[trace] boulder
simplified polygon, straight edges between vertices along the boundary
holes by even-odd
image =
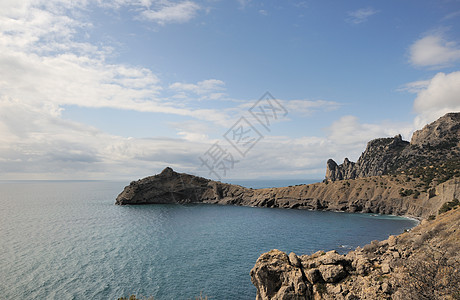
[[[280,300],[284,299],[303,300],[312,299],[311,290],[311,286],[309,286],[304,282],[301,269],[292,265],[287,254],[275,249],[260,256],[250,273],[251,275],[251,280],[257,289],[257,295],[256,299],[261,300]]]
[[[322,265],[318,268],[324,281],[328,283],[335,283],[339,281],[345,277],[347,273],[342,265]]]
[[[296,267],[301,267],[301,262],[298,257],[294,252],[292,252],[289,254],[289,258],[291,265],[292,265]]]
[[[315,269],[308,269],[305,274],[308,281],[313,284],[320,282],[323,280],[320,272],[317,268],[313,268]]]
[[[388,263],[384,263],[383,265],[382,263],[381,269],[383,274],[387,274],[390,273],[391,269],[390,270],[390,265]]]
[[[345,256],[338,254],[335,250],[327,252],[325,255],[319,257],[317,260],[320,263],[324,265],[336,265],[340,263],[346,262],[347,260]]]

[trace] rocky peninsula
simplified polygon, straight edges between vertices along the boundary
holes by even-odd
[[[274,250],[261,255],[251,273],[251,279],[257,289],[257,299],[450,299],[460,299],[459,281],[460,243],[460,210],[455,208],[460,197],[460,113],[448,113],[436,121],[415,132],[410,142],[402,140],[401,136],[371,140],[356,163],[346,160],[340,166],[332,160],[327,161],[326,179],[319,183],[278,188],[252,189],[211,180],[166,168],[160,174],[131,182],[116,199],[117,205],[163,204],[168,203],[202,203],[264,207],[374,213],[416,217],[425,220],[411,231],[381,242],[375,241],[346,255],[340,255],[334,251],[299,256]],[[446,207],[454,209],[446,213]]]

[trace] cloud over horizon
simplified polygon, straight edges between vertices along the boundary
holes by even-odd
[[[212,74],[228,74],[206,70],[193,79],[171,76],[177,70],[157,71],[152,66],[117,59],[122,48],[128,46],[90,38],[98,24],[85,15],[89,11],[120,17],[122,8],[129,12],[123,16],[145,29],[148,35],[157,30],[164,30],[165,36],[176,32],[174,28],[194,24],[207,3],[195,1],[120,0],[115,1],[95,0],[78,1],[66,0],[29,0],[19,1],[5,0],[0,3],[0,157],[0,179],[124,179],[150,175],[168,166],[186,172],[210,176],[201,166],[198,158],[216,141],[225,142],[222,136],[259,99],[247,98],[232,99],[232,84],[239,80],[250,80],[245,88],[257,81],[252,73],[246,76],[238,68],[234,79],[227,75],[217,76]],[[277,100],[289,111],[288,118],[272,122],[283,129],[275,134],[264,133],[264,137],[227,177],[253,178],[267,176],[311,176],[322,178],[326,160],[332,157],[340,161],[344,156],[356,160],[369,139],[401,133],[407,138],[416,127],[410,122],[377,119],[374,123],[362,122],[358,113],[344,112],[348,105],[335,100],[331,97],[304,97],[306,87],[312,88],[310,81],[303,79],[299,83],[300,90]],[[434,118],[445,111],[459,108],[458,98],[460,82],[460,72],[437,73],[431,79],[408,83],[404,88],[415,94],[414,108],[417,126]],[[159,130],[146,137],[129,137],[115,132],[109,133],[82,120],[77,121],[63,116],[65,111],[76,107],[86,108],[85,113],[108,109],[118,112],[110,125],[129,126],[133,120],[123,120],[123,113],[134,111],[155,120],[155,127],[171,127],[173,132]],[[412,56],[417,66],[437,66],[457,62],[458,46],[439,37],[414,42]],[[378,12],[371,7],[350,12],[348,22],[359,25]],[[240,14],[260,13],[261,9],[253,1],[238,1],[244,12],[234,7]],[[317,122],[326,119],[319,129],[310,129],[314,124],[303,122],[310,117]],[[252,59],[257,67],[265,68],[268,60]],[[292,86],[287,80],[272,87]],[[263,7],[273,18],[277,17],[274,10]],[[329,80],[321,92],[325,94],[332,84]],[[245,47],[238,55],[244,55],[248,51]],[[316,71],[312,77],[321,77],[320,72]],[[286,74],[271,74],[267,77],[278,75],[284,78]],[[247,115],[249,122],[258,122]],[[340,16],[338,21],[343,25],[343,20]],[[224,33],[219,29],[216,36]]]

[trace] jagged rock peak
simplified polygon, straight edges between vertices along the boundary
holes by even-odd
[[[457,159],[460,157],[460,113],[448,113],[434,122],[427,125],[422,129],[414,132],[411,143],[403,140],[401,135],[399,134],[392,138],[378,138],[370,141],[356,163],[351,162],[346,158],[342,164],[338,165],[332,160],[327,161],[326,180],[332,181],[397,173],[414,167],[423,166],[430,166],[437,163],[442,163],[448,160]]]
[[[176,173],[171,167],[167,167],[159,174],[162,176],[170,176],[174,174],[175,173]]]
[[[460,113],[458,112],[456,113],[449,113],[443,116],[437,120],[427,125],[422,129],[414,132],[411,141],[411,145],[428,145],[435,146],[441,143],[458,142],[460,139]]]

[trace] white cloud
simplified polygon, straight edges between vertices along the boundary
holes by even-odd
[[[209,133],[218,134],[221,132],[219,131],[215,131],[215,128],[210,127],[208,123],[200,121],[194,120],[188,120],[190,121],[178,122],[172,122],[171,125],[173,127],[177,130],[179,136],[180,136],[186,140],[200,142],[209,142],[210,140],[208,135]]]
[[[346,156],[352,161],[356,161],[364,150],[368,142],[376,138],[393,137],[398,134],[402,135],[403,139],[409,140],[411,135],[414,130],[414,125],[410,123],[398,122],[391,120],[386,120],[376,123],[363,123],[355,116],[347,115],[332,123],[332,125],[327,129],[328,137],[331,142],[331,147],[334,147],[335,151],[335,158],[337,163],[341,163]]]
[[[164,1],[158,9],[154,10],[150,9],[146,10],[141,13],[141,17],[148,20],[156,22],[160,25],[164,25],[170,23],[184,23],[189,21],[196,16],[197,12],[202,8],[194,2],[190,1],[186,1],[175,3],[168,1]]]
[[[242,9],[245,9],[248,4],[249,6],[249,3],[253,0],[237,0],[240,5],[241,10]]]
[[[460,71],[459,71],[446,74],[441,72],[436,74],[429,82],[429,84],[423,89],[419,91],[414,102],[414,110],[418,115],[415,120],[415,124],[419,129],[426,124],[435,120],[448,112],[460,112]]]
[[[460,16],[460,10],[450,13],[443,18],[443,20],[447,20],[455,18]]]
[[[196,168],[197,157],[206,150],[206,144],[183,139],[163,138],[140,139],[115,136],[104,133],[96,129],[82,124],[62,119],[58,108],[52,104],[48,103],[41,106],[27,104],[19,100],[6,97],[0,97],[0,134],[2,142],[0,146],[0,168],[2,172],[0,179],[29,179],[33,178],[44,179],[88,179],[115,178],[128,179],[141,174],[146,176],[169,165],[191,170]]]
[[[199,100],[216,100],[223,97],[226,94],[222,92],[225,91],[225,84],[223,81],[215,79],[211,79],[207,80],[201,81],[195,84],[187,83],[183,83],[177,82],[170,85],[169,88],[180,93],[175,96],[177,97],[184,98],[187,96],[187,93],[191,93],[200,96]]]
[[[269,12],[268,14],[268,11],[262,9],[260,10],[259,11],[259,12],[261,15],[268,16]]]
[[[347,22],[355,24],[359,24],[367,21],[369,17],[378,13],[378,11],[374,9],[369,7],[370,8],[357,9],[359,10],[349,12],[347,13],[348,15]]]
[[[209,131],[205,123],[194,121],[173,124],[180,132],[181,138],[152,138],[146,139],[128,138],[106,134],[92,127],[62,119],[59,108],[50,103],[39,106],[26,104],[19,100],[3,97],[0,100],[0,134],[2,141],[0,148],[0,179],[117,179],[130,180],[154,174],[169,166],[179,171],[192,173],[210,177],[209,172],[205,167],[200,167],[199,157],[203,155],[216,140],[210,139],[203,133]],[[221,137],[220,144],[228,151],[232,151],[238,162],[225,178],[253,178],[267,175],[283,177],[304,176],[322,178],[326,159],[333,155],[336,149],[329,139],[317,137],[305,137],[296,139],[279,136],[266,136],[243,158],[227,143]]]
[[[410,48],[410,61],[414,66],[427,67],[444,67],[452,64],[460,60],[460,47],[456,42],[448,41],[439,33],[428,35],[416,41]]]
[[[161,97],[163,88],[159,79],[151,70],[142,67],[107,63],[105,57],[110,54],[110,50],[102,49],[88,43],[76,42],[73,37],[80,29],[92,26],[88,23],[78,21],[68,16],[56,14],[34,6],[30,2],[26,5],[13,4],[13,7],[0,12],[0,95],[6,95],[29,104],[49,102],[57,106],[68,105],[97,108],[104,107],[145,112],[155,112],[181,115],[221,123],[228,118],[224,112],[201,108],[191,109],[170,101]],[[196,86],[191,85],[183,87],[210,99],[220,98],[225,84],[221,81],[213,79],[199,82]],[[66,8],[67,2],[51,1],[46,5],[56,7],[60,4]]]
[[[411,93],[417,93],[424,89],[428,86],[430,81],[428,80],[419,80],[421,81],[416,81],[408,83],[399,88],[398,91],[407,91]]]
[[[119,109],[180,115],[217,124],[227,124],[229,118],[226,112],[201,108],[193,109],[162,97],[163,87],[160,80],[150,69],[123,64],[108,63],[106,57],[111,55],[111,49],[79,41],[75,38],[92,26],[82,18],[84,9],[93,2],[64,0],[36,1],[5,1],[0,2],[0,136],[2,140],[0,147],[0,166],[2,179],[21,179],[108,178],[114,178],[120,174],[124,179],[141,174],[147,176],[169,165],[175,167],[180,166],[184,172],[196,168],[198,155],[206,150],[207,143],[195,141],[199,138],[184,130],[181,138],[168,138],[135,139],[110,135],[85,125],[62,119],[61,112],[63,106],[71,105],[93,108],[107,107]],[[215,79],[198,83],[196,93],[204,93],[222,88],[224,83]],[[109,4],[96,0],[97,5],[105,6],[122,5],[150,5],[149,1],[129,1],[122,0]]]
[[[405,140],[410,140],[413,132],[424,127],[425,125],[434,121],[448,112],[460,112],[460,71],[447,74],[443,73],[436,74],[432,79],[412,82],[405,85],[401,90],[407,91],[417,94],[413,105],[416,115],[412,123],[405,123],[390,121],[390,120],[372,124],[368,123],[361,123],[356,116],[344,116],[335,122],[327,129],[329,134],[328,137],[331,140],[332,144],[345,153],[351,159],[356,160],[369,140],[380,137],[391,137],[397,134],[401,134]],[[338,158],[340,162],[344,158]]]
[[[342,105],[339,103],[334,101],[320,100],[282,100],[281,103],[287,110],[290,113],[305,115],[310,115],[315,112],[322,111],[331,111],[336,110]]]

